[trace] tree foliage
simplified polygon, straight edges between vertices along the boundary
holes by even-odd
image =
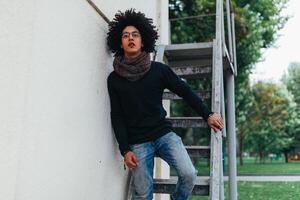
[[[299,63],[294,62],[290,64],[288,68],[288,73],[284,75],[283,76],[282,80],[284,84],[285,84],[287,88],[293,95],[295,101],[297,105],[297,112],[299,117],[300,115],[300,63]]]
[[[244,144],[244,140],[247,133],[248,124],[247,123],[251,110],[251,107],[254,101],[254,97],[251,91],[250,81],[248,78],[248,80],[241,83],[243,90],[239,90],[239,95],[236,95],[236,114],[237,112],[236,123],[237,128],[236,130],[238,138],[237,142],[238,146],[238,150],[240,162],[240,165],[243,165],[243,160]]]
[[[287,132],[292,139],[293,137],[293,144],[287,149],[286,149],[288,152],[296,148],[300,149],[300,63],[298,63],[294,62],[289,65],[287,74],[283,74],[282,81],[293,96],[293,98],[296,104],[296,115],[293,119],[291,124],[287,127]]]
[[[296,117],[295,110],[296,106],[293,100],[293,97],[285,88],[272,83],[257,82],[252,88],[253,101],[249,110],[250,110],[246,124],[248,134],[246,134],[245,143],[247,146],[246,148],[258,153],[261,160],[269,153],[277,153],[282,152],[289,148],[294,142],[294,138],[290,136],[288,130]]]

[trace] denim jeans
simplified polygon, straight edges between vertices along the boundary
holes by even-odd
[[[132,179],[133,177],[132,186],[132,200],[152,200],[153,196],[153,177],[154,157],[156,153],[171,166],[175,168],[178,176],[178,180],[175,191],[171,196],[173,200],[186,200],[191,193],[195,184],[197,174],[197,170],[195,169],[187,152],[183,144],[181,138],[174,132],[172,131],[155,140],[144,143],[131,145],[130,147],[135,154],[138,160],[139,165],[134,169],[132,171]]]

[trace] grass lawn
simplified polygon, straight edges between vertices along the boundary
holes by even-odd
[[[284,163],[284,158],[280,158],[277,160],[267,160],[263,163],[255,162],[255,158],[251,157],[249,158],[245,158],[244,160],[244,164],[243,166],[237,165],[238,174],[256,174],[286,174],[291,173],[300,175],[300,161],[289,161],[289,163]]]
[[[238,200],[299,200],[300,198],[300,182],[246,182],[240,181],[242,182],[238,182]],[[188,199],[191,200],[209,200],[209,197],[193,196]],[[228,200],[228,186],[229,185],[225,184],[225,200]]]
[[[285,163],[283,159],[280,159],[276,161],[272,161],[268,160],[264,163],[255,162],[255,158],[246,158],[243,166],[240,166],[238,162],[237,166],[238,174],[288,174],[290,173],[295,174],[299,174],[300,176],[300,161],[290,161],[289,163]],[[198,170],[198,175],[209,175],[209,167],[206,160],[197,160],[199,161],[193,163]],[[228,166],[227,164],[228,160],[226,160],[225,165],[224,174],[226,175],[227,174]]]
[[[267,163],[263,164],[253,163],[247,163],[242,166],[238,165],[237,171],[238,169],[238,174],[290,174],[288,173],[299,174],[300,176],[300,162],[298,161],[292,161],[294,162],[284,163]]]

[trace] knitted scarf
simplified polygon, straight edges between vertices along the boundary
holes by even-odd
[[[135,81],[143,77],[143,75],[147,73],[150,69],[151,63],[150,58],[150,54],[143,51],[142,51],[140,55],[132,59],[128,60],[123,56],[117,56],[114,58],[113,65],[115,72],[119,75],[123,77],[124,77],[130,81]]]

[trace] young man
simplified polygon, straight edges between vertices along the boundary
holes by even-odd
[[[208,125],[216,131],[223,128],[222,118],[217,114],[211,112],[203,102],[201,98],[196,95],[185,82],[180,79],[167,65],[157,62],[151,62],[149,53],[154,51],[155,42],[158,37],[157,32],[152,23],[152,19],[146,18],[144,14],[131,9],[124,12],[118,12],[113,20],[109,25],[109,30],[107,38],[107,43],[109,48],[115,55],[113,64],[114,70],[108,77],[107,81],[110,98],[111,108],[111,120],[115,135],[119,145],[120,152],[124,157],[124,161],[127,166],[132,171],[133,177],[133,193],[132,200],[152,200],[153,194],[153,175],[154,157],[156,153],[169,164],[175,168],[179,178],[175,192],[170,196],[174,200],[186,200],[193,190],[197,173],[185,148],[180,137],[174,131],[170,122],[165,119],[166,113],[162,104],[162,100],[163,90],[166,88],[180,96],[207,121]]]

